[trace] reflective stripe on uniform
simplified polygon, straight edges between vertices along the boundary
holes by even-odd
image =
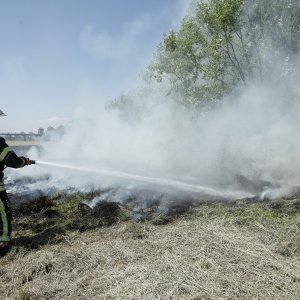
[[[0,180],[0,192],[4,192],[5,191],[5,187],[3,182],[4,181]]]
[[[9,147],[5,147],[7,148],[4,148],[0,155],[0,162],[1,162],[5,159],[7,155],[11,150]]]
[[[2,235],[0,237],[0,241],[9,241],[10,239],[9,235],[8,220],[7,215],[5,211],[5,207],[1,199],[0,200],[0,212],[2,223],[3,224],[2,227]]]
[[[0,180],[0,192],[1,192],[5,191],[5,187],[3,182],[4,181]]]

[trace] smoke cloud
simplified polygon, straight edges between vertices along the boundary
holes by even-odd
[[[222,105],[195,120],[191,112],[170,101],[161,88],[155,87],[133,92],[130,96],[134,103],[131,114],[122,115],[119,111],[87,108],[79,112],[75,120],[67,125],[65,136],[55,137],[47,143],[42,153],[31,149],[30,157],[43,160],[102,170],[108,170],[153,178],[163,178],[203,187],[203,194],[218,194],[223,192],[225,197],[228,191],[236,191],[236,194],[227,194],[227,198],[242,197],[241,191],[257,194],[263,192],[264,184],[273,186],[277,195],[280,186],[284,194],[288,188],[295,186],[300,178],[300,160],[299,156],[300,142],[296,137],[300,123],[299,113],[292,106],[288,106],[286,97],[288,86],[278,88],[252,85],[236,99],[226,98]],[[53,187],[62,190],[73,187],[87,191],[92,188],[103,189],[123,187],[124,190],[133,190],[145,185],[161,192],[163,184],[159,185],[130,178],[91,173],[87,171],[66,170],[39,165],[18,171],[19,175],[36,176],[36,178],[46,178],[40,182],[39,188],[46,189]],[[176,185],[165,184],[166,188],[176,188]],[[146,103],[142,113],[138,109]],[[178,189],[182,191],[182,186],[178,185]],[[209,192],[204,188],[212,188]]]
[[[63,136],[53,137],[51,141],[46,143],[41,154],[33,148],[28,155],[34,159],[66,164],[97,170],[108,170],[112,173],[90,172],[83,170],[70,170],[40,165],[16,171],[10,171],[9,175],[16,180],[20,177],[29,176],[37,179],[26,184],[26,189],[39,189],[50,192],[52,188],[60,190],[75,188],[82,191],[93,189],[100,189],[110,192],[100,196],[123,202],[125,198],[135,196],[141,199],[150,198],[155,194],[161,198],[171,195],[182,199],[191,195],[196,198],[200,195],[221,197],[231,199],[261,195],[261,200],[265,197],[276,197],[288,193],[298,186],[300,178],[300,141],[297,137],[300,127],[300,112],[299,108],[300,86],[297,78],[300,78],[299,62],[293,62],[292,71],[284,64],[284,54],[277,57],[277,63],[269,70],[270,74],[263,84],[254,81],[240,92],[222,99],[221,104],[212,109],[204,111],[196,117],[194,112],[183,107],[168,94],[168,83],[151,83],[128,93],[131,102],[122,110],[107,109],[103,107],[81,105],[77,110],[73,121],[67,124]],[[117,175],[118,172],[134,175],[126,178]],[[198,187],[198,191],[192,188],[184,188],[184,185]],[[147,179],[138,181],[137,175]],[[103,103],[104,98],[98,101]]]

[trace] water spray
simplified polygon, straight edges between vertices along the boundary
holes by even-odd
[[[192,192],[217,196],[222,198],[226,197],[231,198],[241,198],[252,197],[255,195],[240,191],[223,191],[212,188],[171,179],[167,178],[155,177],[145,176],[123,172],[104,169],[97,169],[84,167],[65,164],[57,163],[42,161],[34,161],[36,164],[67,169],[76,171],[80,171],[98,174],[122,179],[139,181],[140,182],[148,183],[166,187],[166,186],[187,191]]]

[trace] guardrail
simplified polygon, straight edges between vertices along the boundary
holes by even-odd
[[[0,133],[0,136],[4,137],[7,140],[16,140],[31,141],[35,140],[43,135],[32,133]]]

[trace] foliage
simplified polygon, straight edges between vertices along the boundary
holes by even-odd
[[[177,32],[173,30],[165,36],[159,47],[156,55],[147,72],[148,79],[154,79],[160,82],[166,81],[171,83],[171,93],[179,98],[182,104],[188,107],[201,107],[205,104],[214,104],[224,96],[239,88],[245,87],[252,81],[261,83],[270,79],[270,75],[276,71],[276,78],[284,76],[292,70],[293,62],[300,48],[300,6],[298,1],[274,0],[271,6],[269,1],[259,0],[219,0],[199,1],[193,3],[193,14],[184,18],[180,28]]]

